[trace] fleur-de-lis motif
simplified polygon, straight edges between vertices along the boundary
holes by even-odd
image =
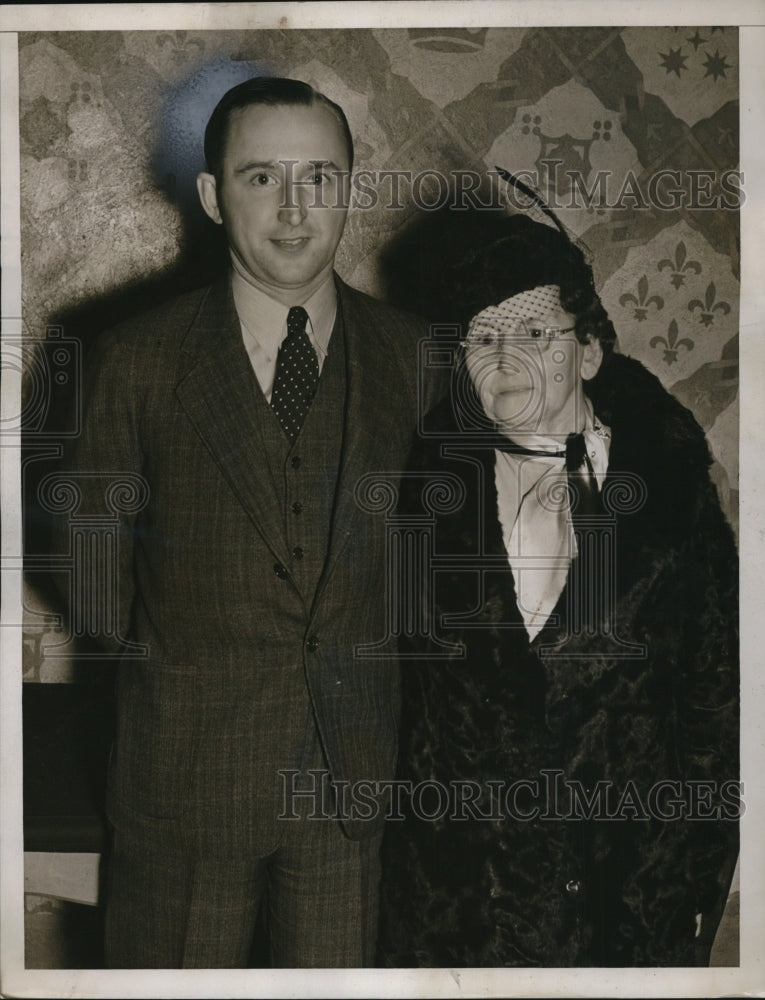
[[[685,282],[685,271],[691,271],[698,275],[701,271],[701,265],[698,261],[687,259],[687,250],[684,241],[680,241],[676,247],[675,258],[674,262],[668,258],[662,259],[657,266],[660,272],[667,268],[672,269],[671,283],[676,288],[681,287]]]
[[[197,54],[201,53],[205,47],[204,43],[200,39],[187,37],[189,32],[182,30],[176,30],[172,34],[166,33],[159,35],[156,41],[157,45],[163,49],[170,44],[172,57],[177,62],[184,62],[192,53],[192,49],[196,49]]]
[[[666,364],[670,365],[677,361],[678,351],[681,347],[685,347],[688,352],[694,348],[694,342],[688,338],[684,338],[678,339],[678,328],[677,323],[674,319],[669,323],[667,338],[658,335],[653,337],[650,341],[651,348],[655,348],[660,344],[665,344],[664,356],[664,360]]]
[[[701,323],[708,328],[714,321],[714,311],[722,311],[724,315],[730,314],[730,304],[724,301],[715,302],[716,290],[714,282],[710,282],[707,287],[705,294],[705,301],[703,302],[699,299],[695,299],[689,302],[688,307],[689,311],[694,312],[697,308],[702,310],[699,318]]]
[[[649,306],[654,302],[658,311],[664,307],[664,300],[661,296],[657,295],[648,296],[648,292],[649,284],[647,276],[643,275],[639,280],[637,286],[637,298],[633,293],[629,292],[622,295],[619,300],[620,305],[626,306],[628,302],[634,303],[634,318],[640,321],[646,320]]]

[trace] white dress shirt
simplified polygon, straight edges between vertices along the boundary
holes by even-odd
[[[278,350],[287,333],[287,318],[290,307],[272,298],[251,284],[234,268],[232,275],[232,287],[235,305],[240,322],[244,342],[252,367],[267,401],[270,403],[275,373]],[[326,358],[337,309],[337,291],[331,274],[302,306],[309,316],[306,330],[317,355],[320,373]]]
[[[566,481],[565,458],[519,455],[495,450],[495,480],[498,502],[498,513],[504,543],[515,582],[518,603],[530,641],[541,631],[555,606],[565,585],[571,561],[577,553],[566,490],[560,488]],[[585,443],[599,489],[607,473],[610,442],[610,430],[595,419],[590,399],[585,399]],[[533,441],[523,438],[523,447],[561,450],[561,443],[537,436]]]

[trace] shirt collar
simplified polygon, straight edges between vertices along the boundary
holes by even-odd
[[[235,267],[232,271],[232,289],[236,310],[246,335],[255,339],[269,360],[275,361],[279,347],[287,332],[287,318],[290,307],[272,298],[246,280]],[[322,357],[326,357],[337,310],[337,292],[332,273],[302,306],[309,316],[311,340]]]
[[[541,452],[550,451],[552,460],[556,457],[555,453],[559,453],[565,449],[565,435],[556,438],[537,433],[524,432],[522,436],[516,437],[508,435],[509,439],[514,443],[526,448]],[[583,417],[582,426],[571,430],[586,433],[593,430],[597,424],[591,400],[583,393]]]
[[[497,469],[504,468],[505,491],[516,510],[521,501],[546,473],[563,465],[564,458],[554,456],[528,456],[495,450]],[[584,401],[584,425],[583,430],[588,453],[598,485],[602,486],[607,471],[610,448],[610,429],[600,422],[595,414],[591,400],[585,394]],[[559,452],[562,447],[561,442],[538,434],[532,438],[523,438],[521,442],[524,446]]]

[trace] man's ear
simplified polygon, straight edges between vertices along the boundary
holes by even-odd
[[[206,214],[217,224],[222,224],[222,219],[218,205],[216,180],[213,174],[202,172],[197,175],[197,188],[201,204]]]
[[[590,334],[586,345],[585,345],[580,369],[581,375],[584,380],[592,379],[597,374],[603,359],[603,351],[599,339],[595,338]]]

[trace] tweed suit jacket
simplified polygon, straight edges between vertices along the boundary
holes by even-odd
[[[267,471],[260,420],[271,417],[247,357],[228,283],[185,295],[101,337],[90,368],[82,433],[69,462],[74,472],[138,473],[146,479],[148,504],[123,518],[120,541],[122,637],[145,646],[148,656],[124,659],[119,670],[117,734],[110,767],[108,813],[115,826],[136,822],[156,831],[180,825],[194,848],[234,854],[244,850],[271,851],[277,844],[277,808],[283,783],[278,770],[298,767],[307,731],[314,718],[333,779],[355,782],[394,776],[400,689],[395,662],[357,658],[355,647],[383,639],[386,629],[384,516],[364,510],[354,494],[359,478],[382,469],[394,475],[405,467],[418,417],[418,342],[428,334],[425,323],[367,297],[336,279],[346,347],[346,396],[342,453],[326,561],[312,602],[284,570],[290,560],[279,498]],[[101,493],[88,494],[90,477],[81,475],[82,510],[102,504]],[[374,821],[347,824],[349,835],[364,838],[380,826]]]

